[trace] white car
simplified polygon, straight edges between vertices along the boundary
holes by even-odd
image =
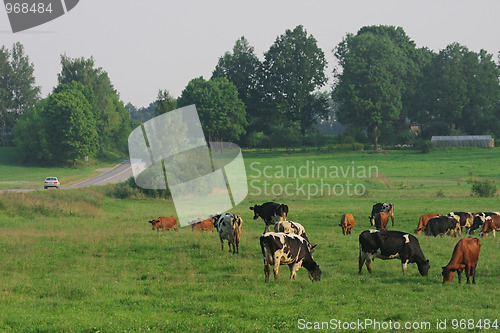
[[[60,187],[60,183],[57,177],[47,177],[44,182],[44,189],[46,189],[50,187],[54,187],[58,188]]]

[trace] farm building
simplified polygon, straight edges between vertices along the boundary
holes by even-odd
[[[432,136],[431,140],[435,147],[441,148],[448,147],[483,147],[485,148],[494,147],[494,140],[491,135],[473,135],[471,136]]]

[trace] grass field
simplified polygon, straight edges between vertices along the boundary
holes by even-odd
[[[188,227],[176,232],[155,233],[147,221],[162,215],[176,215],[172,201],[139,198],[118,200],[107,195],[109,188],[0,194],[0,332],[266,332],[315,331],[314,322],[353,322],[370,319],[386,325],[400,323],[402,329],[387,329],[369,326],[362,331],[441,332],[492,332],[483,326],[499,319],[500,238],[483,238],[475,285],[458,284],[456,276],[452,283],[442,285],[441,266],[447,265],[458,238],[419,236],[420,245],[431,266],[428,277],[421,277],[415,264],[409,264],[408,276],[403,276],[400,261],[375,259],[371,276],[363,269],[363,275],[357,275],[358,233],[369,228],[368,216],[375,202],[392,202],[395,206],[395,226],[388,229],[413,232],[421,214],[432,212],[500,210],[499,197],[479,198],[470,196],[472,177],[500,178],[500,148],[435,151],[429,154],[407,151],[394,151],[387,155],[360,152],[328,154],[261,152],[245,152],[244,156],[249,184],[249,197],[230,212],[242,215],[243,228],[239,255],[221,251],[216,233],[193,233]],[[318,244],[314,257],[323,272],[321,282],[311,283],[304,268],[298,271],[296,281],[290,281],[288,267],[281,266],[278,282],[264,283],[264,272],[259,237],[264,229],[262,220],[252,220],[253,214],[247,207],[266,201],[286,202],[290,208],[289,219],[303,224],[312,243]],[[343,236],[339,226],[340,216],[346,212],[352,213],[357,221],[352,236]],[[422,329],[403,329],[406,322],[410,323]],[[469,328],[474,319],[474,329],[461,329],[459,320]],[[446,329],[437,330],[437,324],[445,321]],[[23,171],[17,179],[29,178]],[[358,193],[347,194],[349,187]]]

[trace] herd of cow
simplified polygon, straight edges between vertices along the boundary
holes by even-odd
[[[264,234],[259,238],[264,262],[265,281],[268,282],[270,274],[270,266],[273,266],[274,277],[276,281],[280,265],[288,264],[290,271],[290,279],[295,279],[297,270],[302,267],[306,268],[312,281],[319,281],[322,273],[318,265],[313,258],[315,245],[311,244],[302,225],[296,222],[287,221],[288,206],[280,203],[268,202],[261,204],[249,208],[254,212],[254,219],[262,218],[265,224]],[[407,275],[407,263],[416,263],[421,276],[427,276],[430,266],[420,247],[418,239],[411,234],[399,231],[390,231],[386,229],[389,217],[394,227],[394,205],[389,203],[378,203],[373,206],[369,217],[370,223],[375,229],[363,231],[359,237],[359,274],[362,274],[362,266],[366,265],[368,272],[372,273],[371,264],[374,258],[401,260],[404,275]],[[445,216],[437,213],[421,215],[415,234],[420,235],[423,231],[426,236],[449,235],[462,235],[462,228],[467,228],[467,233],[472,234],[479,228],[481,237],[486,237],[491,231],[496,237],[496,231],[500,229],[500,213],[490,212],[471,213],[467,212],[451,212]],[[460,284],[462,271],[465,270],[467,281],[475,283],[475,273],[481,245],[478,238],[468,237],[460,240],[455,246],[450,262],[442,268],[443,282],[453,281],[454,271],[458,272],[458,279]],[[200,219],[192,224],[192,231],[200,230],[217,231],[223,251],[223,241],[228,240],[229,252],[238,253],[241,234],[242,220],[239,215],[225,213],[216,215],[206,219]],[[155,230],[177,230],[177,220],[171,216],[149,221]],[[346,213],[341,218],[340,226],[344,235],[350,235],[356,222],[352,214]],[[274,232],[269,232],[272,225]]]

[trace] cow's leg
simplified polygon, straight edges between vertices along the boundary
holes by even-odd
[[[223,251],[223,243],[224,245],[223,240],[220,234],[219,233],[219,237],[221,244],[221,251]]]
[[[472,268],[471,266],[472,283],[475,284],[476,284],[475,281],[476,266],[475,264]]]
[[[466,265],[465,268],[466,280],[468,281],[465,283],[470,284],[471,267],[470,265]]]
[[[264,270],[265,274],[265,282],[268,282],[269,281],[270,271],[270,267],[269,262],[268,264],[265,260]]]
[[[370,254],[370,257],[369,255],[366,261],[366,265],[367,269],[370,274],[372,273],[372,269],[371,265],[372,265],[373,258]]]
[[[391,216],[392,224],[393,227],[394,225],[394,217]]]
[[[493,229],[492,234],[493,232],[493,236],[495,239],[496,235],[496,229]]]
[[[460,285],[461,282],[461,278],[462,270],[460,269],[457,270],[458,276],[458,281]]]
[[[407,267],[409,260],[407,259],[403,261],[402,259],[402,265],[403,275],[406,276],[407,274]]]
[[[296,278],[296,274],[297,270],[301,267],[300,263],[296,263],[292,264],[289,264],[290,274],[290,280],[295,280]]]
[[[274,262],[273,269],[275,281],[279,280],[278,279],[279,268],[281,259],[279,255],[275,255],[274,258]]]
[[[361,275],[362,273],[362,268],[365,262],[366,258],[366,256],[364,252],[360,249],[359,260],[359,267],[358,274]]]

